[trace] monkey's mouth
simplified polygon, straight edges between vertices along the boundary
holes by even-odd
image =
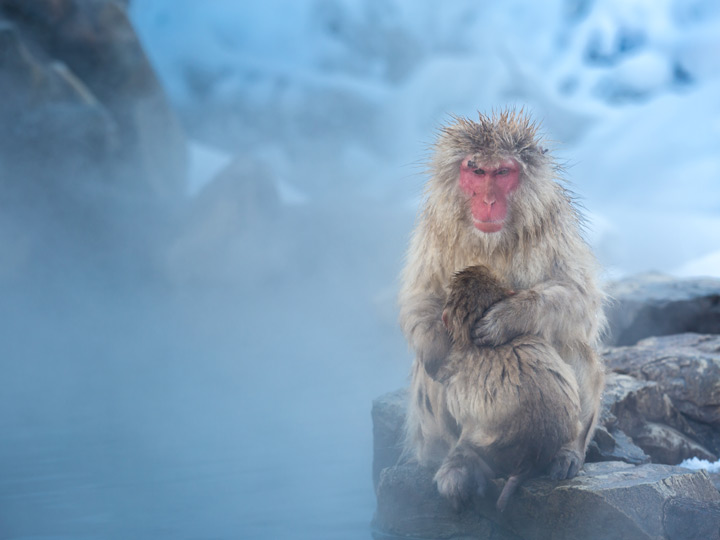
[[[473,217],[473,224],[475,228],[483,232],[488,233],[498,232],[503,229],[504,224],[504,220],[493,220],[485,221],[479,220]]]

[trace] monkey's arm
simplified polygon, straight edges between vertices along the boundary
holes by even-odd
[[[599,316],[601,301],[599,297],[588,294],[584,287],[574,282],[554,280],[540,283],[529,289],[519,291],[491,307],[480,320],[471,334],[473,340],[480,345],[499,345],[505,343],[519,335],[530,334],[541,336],[550,343],[564,345],[580,340],[585,343],[594,343],[601,323]]]
[[[411,346],[415,352],[417,361],[422,364],[430,377],[435,377],[437,371],[445,361],[450,349],[450,337],[442,321],[442,312],[445,300],[442,290],[437,292],[406,294],[401,294],[400,301],[401,305],[400,314],[400,320],[402,328]]]

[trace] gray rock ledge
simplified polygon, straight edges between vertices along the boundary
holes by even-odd
[[[525,483],[512,498],[504,514],[500,514],[493,508],[494,501],[477,496],[468,507],[457,513],[438,493],[432,481],[432,471],[410,463],[387,468],[381,472],[377,490],[377,510],[373,523],[377,538],[426,538],[430,539],[469,538],[501,540],[578,540],[679,540],[720,538],[720,495],[704,471],[694,472],[678,467],[652,464],[636,466],[620,462],[587,463],[580,475],[570,481],[554,482],[546,478],[538,478]]]

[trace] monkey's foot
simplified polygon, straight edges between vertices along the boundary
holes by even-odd
[[[459,464],[446,462],[439,469],[434,478],[440,494],[451,502],[456,511],[459,511],[468,504],[473,494],[478,494],[482,495],[485,493],[487,482],[485,475],[470,463]]]
[[[461,466],[447,466],[447,464],[443,464],[436,474],[435,479],[439,493],[444,497],[449,499],[456,511],[460,510],[466,505],[470,498],[473,488],[473,484],[470,472],[467,467]]]
[[[557,480],[571,479],[577,475],[584,462],[584,460],[576,450],[565,448],[561,448],[557,453],[550,464],[549,473],[550,479]]]

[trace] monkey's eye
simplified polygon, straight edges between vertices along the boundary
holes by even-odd
[[[474,173],[478,175],[485,175],[485,171],[483,169],[479,168],[474,170]]]
[[[499,175],[506,175],[510,172],[509,169],[505,168],[501,168],[503,169],[499,169],[496,174]]]

